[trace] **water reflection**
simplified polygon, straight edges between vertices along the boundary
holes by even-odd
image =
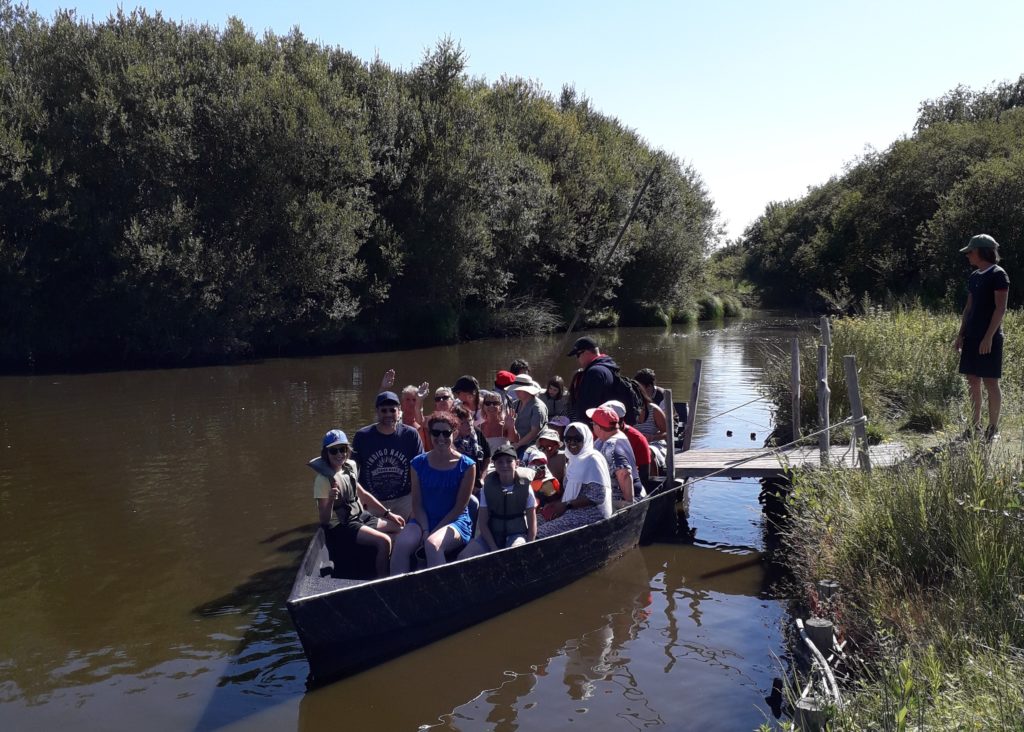
[[[744,700],[746,713],[757,709],[769,687],[765,650],[782,648],[773,620],[777,609],[757,579],[758,568],[701,581],[699,566],[714,567],[741,547],[764,548],[756,484],[700,485],[691,498],[689,523],[681,522],[677,541],[697,540],[699,545],[669,544],[644,549],[643,563],[615,565],[557,594],[405,657],[302,699],[306,668],[282,603],[315,516],[306,461],[329,425],[352,431],[372,419],[373,395],[386,368],[397,368],[399,383],[449,383],[461,373],[474,373],[485,383],[518,356],[530,361],[537,379],[570,374],[573,363],[558,349],[559,339],[543,337],[402,352],[269,361],[230,367],[0,378],[0,614],[15,631],[0,635],[0,729],[107,728],[185,729],[262,728],[337,726],[341,708],[352,725],[394,718],[401,729],[412,725],[552,727],[596,718],[676,726],[717,693]],[[762,345],[768,338],[783,343],[790,332],[747,321],[712,329],[633,329],[599,334],[627,374],[649,365],[681,401],[689,392],[693,358],[705,359],[701,415],[730,414],[697,425],[695,445],[726,444],[771,419],[763,402],[735,408],[758,395]],[[396,678],[402,690],[425,678],[430,691],[396,699]],[[502,652],[479,653],[498,638]]]

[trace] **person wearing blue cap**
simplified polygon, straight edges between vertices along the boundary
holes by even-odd
[[[1007,307],[1009,279],[1005,270],[999,266],[998,242],[988,234],[980,234],[971,238],[966,246],[960,250],[975,269],[969,276],[967,304],[963,312],[960,328],[954,346],[960,353],[959,372],[966,377],[972,405],[972,422],[964,436],[971,438],[982,437],[988,442],[997,441],[1001,402],[1000,380],[1002,369],[1003,335],[1001,327]],[[988,395],[989,424],[983,435],[981,431],[982,417],[982,384]]]
[[[419,432],[414,428],[403,424],[398,420],[399,398],[393,391],[382,391],[375,399],[376,422],[357,431],[352,442],[355,461],[358,467],[362,486],[390,510],[407,520],[412,514],[410,467],[412,459],[423,452],[423,444]]]
[[[350,458],[350,448],[346,434],[338,429],[332,429],[323,436],[320,457],[309,464],[317,473],[312,490],[318,505],[320,524],[324,531],[330,557],[337,566],[350,559],[354,545],[371,546],[376,552],[375,563],[376,577],[385,576],[388,571],[392,546],[390,534],[397,533],[406,525],[403,519],[393,513],[359,485],[357,477],[357,466]]]

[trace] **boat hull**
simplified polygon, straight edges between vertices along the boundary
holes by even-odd
[[[428,569],[370,581],[343,580],[318,576],[327,557],[321,530],[310,544],[287,606],[310,664],[310,685],[319,685],[354,673],[424,645],[561,588],[612,561],[634,547],[658,522],[648,520],[671,507],[678,488],[672,488],[627,508],[602,521],[523,545]]]

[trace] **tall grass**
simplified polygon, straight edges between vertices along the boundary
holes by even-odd
[[[976,444],[941,451],[931,464],[869,473],[845,471],[807,473],[797,478],[791,497],[785,547],[798,581],[807,586],[824,577],[838,579],[844,590],[836,611],[838,624],[853,642],[854,655],[863,662],[860,684],[846,713],[835,720],[832,729],[902,729],[899,719],[923,729],[1024,729],[1024,509],[1021,450],[995,458],[985,447]]]
[[[866,414],[872,422],[927,431],[939,429],[955,423],[962,412],[966,394],[964,379],[957,373],[958,355],[953,346],[959,323],[959,314],[938,314],[915,308],[886,311],[868,306],[864,315],[835,319],[832,323],[833,344],[829,351],[830,419],[833,424],[851,415],[846,391],[843,355],[856,355],[862,397]],[[1020,387],[1024,374],[1024,313],[1016,311],[1007,314],[1003,328],[1009,333],[1004,346],[1004,389]],[[776,406],[779,423],[790,424],[790,355],[788,350],[777,349],[769,355],[766,379],[768,395]],[[801,341],[801,423],[806,426],[817,424],[817,347],[819,340],[816,335]]]

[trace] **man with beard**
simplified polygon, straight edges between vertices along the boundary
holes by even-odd
[[[384,391],[377,395],[375,403],[377,422],[359,430],[353,437],[354,460],[358,464],[359,483],[389,510],[407,520],[412,514],[410,472],[410,461],[423,452],[423,445],[417,429],[398,422],[399,398],[392,391]]]

